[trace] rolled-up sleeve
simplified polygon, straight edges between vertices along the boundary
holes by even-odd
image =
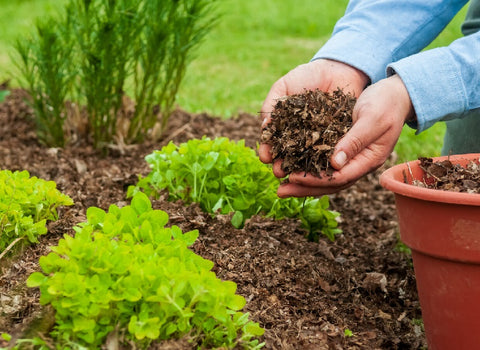
[[[395,73],[399,75],[407,88],[417,116],[417,125],[411,125],[417,128],[417,134],[428,128],[438,121],[443,121],[456,118],[460,118],[467,112],[474,109],[480,108],[480,32],[456,40],[448,46],[429,50],[407,57],[389,65],[387,71],[388,75]]]
[[[313,59],[326,58],[337,60],[351,65],[365,72],[370,78],[373,83],[385,77],[387,65],[408,56],[419,52],[435,39],[456,14],[469,1],[465,0],[399,0],[352,0],[347,7],[345,14],[336,24],[331,37],[327,42],[315,55]]]
[[[479,90],[478,72],[480,68],[479,53],[480,37],[476,34],[455,41],[448,47],[420,52],[432,42],[458,12],[469,1],[465,0],[381,0],[351,0],[344,15],[336,24],[331,37],[312,59],[327,58],[346,63],[362,71],[369,76],[372,84],[395,72],[400,75],[406,86],[411,98],[417,115],[419,132],[441,119],[456,117],[450,113],[460,114],[470,109],[479,107]]]

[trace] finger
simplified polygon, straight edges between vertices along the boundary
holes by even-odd
[[[301,172],[296,172],[298,173],[293,173],[289,175],[289,182],[292,183],[308,187],[325,187],[341,185],[344,183],[337,180],[337,176],[339,172],[335,172],[335,173],[331,175],[327,175],[326,173],[321,173],[320,176],[315,176],[309,173]]]
[[[382,146],[373,145],[366,148],[352,159],[340,170],[333,174],[337,174],[336,184],[355,182],[363,176],[377,169],[384,163],[390,152],[381,150]]]
[[[373,143],[386,132],[383,123],[377,123],[376,125],[372,125],[372,121],[378,120],[378,118],[361,118],[359,114],[361,112],[354,110],[352,117],[355,121],[356,120],[349,131],[340,139],[335,148],[335,150],[330,160],[331,164],[335,169],[340,170],[352,159],[358,154],[360,154],[365,148]]]
[[[284,78],[283,77],[277,81],[273,84],[264,101],[261,109],[260,114],[263,119],[262,128],[266,124],[270,122],[271,118],[271,114],[274,109],[277,100],[282,97],[287,95],[287,88],[285,84]]]
[[[295,184],[308,188],[332,188],[343,187],[355,181],[363,175],[362,170],[362,161],[356,158],[362,158],[359,156],[351,161],[352,164],[348,163],[344,168],[334,172],[330,175],[322,174],[320,178],[311,174],[299,173],[289,174],[289,182]],[[370,170],[370,167],[366,168]]]
[[[258,154],[259,154],[259,158],[263,163],[268,164],[272,163],[271,146],[263,143],[259,145]]]
[[[301,197],[314,196],[316,197],[336,193],[351,186],[353,182],[339,186],[323,187],[312,188],[314,187],[307,187],[297,184],[291,183],[287,183],[280,185],[277,191],[277,195],[281,198],[294,197]]]
[[[283,178],[287,175],[282,168],[282,160],[276,160],[273,165],[273,169],[272,169],[275,176],[279,178]]]
[[[343,187],[356,181],[364,175],[373,171],[383,164],[391,151],[380,145],[373,145],[366,148],[356,156],[340,170],[336,171],[330,176],[323,174],[321,178],[309,174],[299,173],[289,174],[289,182],[308,188],[332,188]]]

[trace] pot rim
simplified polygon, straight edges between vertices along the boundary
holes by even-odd
[[[413,198],[429,201],[466,205],[480,206],[480,194],[473,193],[464,193],[449,191],[425,188],[404,183],[403,176],[405,170],[407,174],[411,173],[409,169],[418,168],[420,161],[416,160],[396,165],[384,171],[380,176],[379,180],[381,186],[397,194]],[[450,159],[453,163],[456,160],[468,161],[474,159],[478,160],[480,157],[480,153],[465,154],[437,157],[431,157],[435,161]]]

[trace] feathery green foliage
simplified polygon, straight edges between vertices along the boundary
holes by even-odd
[[[71,92],[72,84],[75,72],[72,68],[72,56],[73,44],[68,35],[69,31],[64,27],[58,25],[53,19],[46,21],[38,21],[36,25],[36,31],[30,40],[18,39],[16,43],[16,48],[20,59],[18,67],[26,83],[30,93],[32,106],[35,112],[35,121],[39,138],[44,143],[51,146],[64,147],[66,140],[66,135],[64,131],[64,124],[67,116],[65,106],[67,95]]]
[[[150,1],[122,0],[115,1],[101,0],[71,0],[67,5],[63,15],[37,23],[35,36],[28,40],[22,39],[17,41],[16,49],[20,57],[20,70],[32,95],[39,137],[48,146],[63,146],[67,140],[65,134],[65,119],[69,117],[69,109],[66,104],[67,97],[76,107],[75,117],[83,115],[81,105],[86,112],[88,128],[94,145],[100,149],[117,139],[127,142],[138,142],[147,137],[158,137],[168,121],[182,80],[193,49],[197,47],[214,22],[213,0],[181,0],[177,1],[157,0]],[[135,107],[132,115],[125,111],[125,100],[132,100]],[[126,98],[128,91],[134,92]],[[76,127],[71,122],[68,127]]]

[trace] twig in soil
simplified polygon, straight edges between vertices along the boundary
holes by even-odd
[[[410,175],[412,180],[411,184],[412,184],[419,187],[427,187],[424,181],[421,181],[414,178],[413,172],[410,166],[410,164],[408,161],[406,164]],[[405,170],[403,173],[404,181],[404,183],[409,184],[407,176]]]
[[[18,237],[12,242],[10,244],[0,255],[0,260],[6,255],[8,251],[12,249],[15,244],[24,238],[25,237]]]
[[[190,124],[190,122],[188,122],[171,134],[170,134],[168,138],[166,138],[165,142],[167,143],[171,141],[177,136],[183,132]]]
[[[409,171],[411,178],[414,179],[413,173],[411,168],[409,162],[407,162],[407,167]]]

